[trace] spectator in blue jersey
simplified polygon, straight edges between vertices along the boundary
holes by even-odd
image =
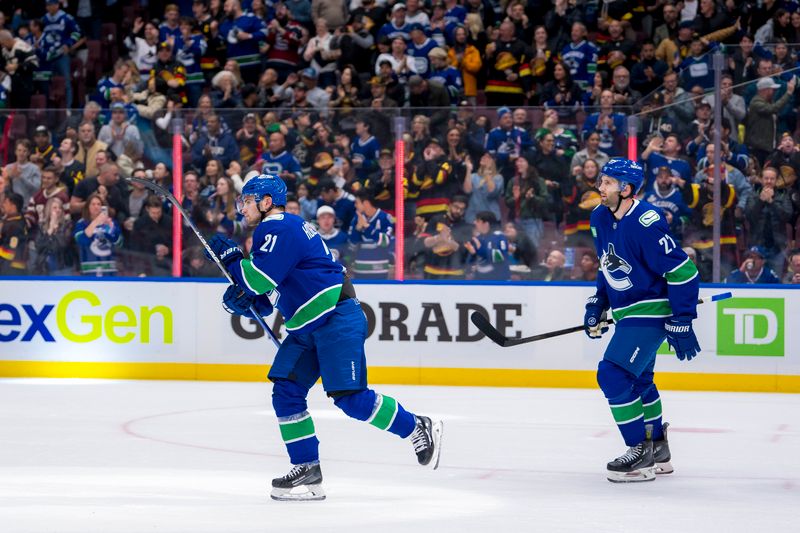
[[[681,147],[680,139],[677,134],[671,133],[662,138],[659,134],[652,138],[641,155],[640,160],[644,161],[646,170],[645,175],[646,181],[651,184],[653,183],[660,167],[665,166],[669,167],[674,175],[679,178],[684,182],[691,181],[692,176],[690,164],[680,157]],[[683,182],[678,185],[683,188]]]
[[[286,150],[286,136],[280,131],[275,131],[269,134],[268,143],[268,151],[261,156],[261,172],[280,176],[286,184],[290,192],[296,191],[296,186],[297,182],[302,176],[302,171],[300,163],[295,156]]]
[[[46,7],[47,12],[42,20],[43,26],[43,39],[50,43],[50,52],[46,58],[52,69],[54,74],[65,78],[66,92],[66,107],[71,108],[73,98],[71,68],[71,61],[70,56],[72,52],[82,45],[85,39],[82,38],[80,29],[73,17],[61,10],[60,2],[56,0],[46,0]]]
[[[732,271],[724,280],[725,283],[752,284],[778,284],[780,281],[776,274],[767,264],[765,258],[765,253],[762,248],[753,245],[744,256],[744,260],[740,266]]]
[[[178,6],[173,3],[165,5],[164,14],[164,21],[159,26],[159,42],[163,42],[171,40],[174,41],[181,35],[179,22],[180,18],[180,12]]]
[[[222,130],[219,116],[215,114],[209,114],[206,119],[206,132],[200,134],[191,148],[192,164],[197,168],[205,168],[207,161],[211,159],[218,159],[225,168],[239,156],[239,149],[234,137],[230,132]]]
[[[428,77],[429,81],[437,82],[444,86],[450,97],[451,104],[455,105],[460,101],[463,91],[463,82],[461,72],[456,68],[449,65],[448,54],[444,49],[437,47],[431,50],[428,55],[430,66]]]
[[[507,239],[499,226],[499,221],[492,212],[484,211],[476,214],[474,223],[475,235],[472,239],[463,244],[469,255],[468,262],[473,265],[473,273],[474,279],[483,280],[509,280],[510,253]]]
[[[356,214],[356,198],[351,194],[340,188],[333,179],[327,179],[320,182],[319,189],[319,200],[321,205],[326,205],[332,207],[336,215],[336,226],[342,228],[349,229]]]
[[[331,252],[334,259],[347,266],[349,257],[349,235],[346,231],[335,227],[336,217],[334,209],[326,204],[317,209],[316,216],[316,221],[319,234]]]
[[[429,53],[434,49],[438,47],[437,43],[426,35],[424,25],[417,23],[409,24],[410,42],[408,46],[408,55],[412,57],[414,62],[415,68],[417,73],[424,77],[429,77],[430,64],[429,59]]]
[[[104,277],[116,275],[117,271],[116,258],[117,254],[116,249],[122,245],[122,236],[120,228],[115,219],[109,215],[108,205],[100,194],[94,192],[86,200],[81,212],[81,217],[76,224],[74,230],[74,238],[78,246],[80,261],[80,274],[88,276]]]
[[[623,153],[623,146],[626,133],[625,124],[626,118],[624,114],[616,112],[613,106],[614,94],[610,89],[606,89],[601,92],[600,99],[600,111],[593,113],[586,118],[582,128],[584,139],[590,132],[597,131],[600,135],[600,139],[599,149],[604,152],[613,157]]]
[[[410,40],[410,33],[411,25],[406,22],[406,7],[404,3],[399,2],[393,5],[391,13],[391,20],[383,25],[378,31],[375,39],[380,39],[384,37],[391,39],[399,37],[406,41]]]
[[[598,49],[596,45],[586,40],[587,32],[586,25],[582,22],[575,21],[572,25],[570,36],[571,42],[564,47],[561,51],[560,56],[561,61],[566,65],[573,80],[579,85],[582,90],[588,90],[592,85],[597,67],[598,55]]]
[[[526,131],[513,125],[513,116],[510,109],[505,106],[497,110],[498,126],[490,131],[486,139],[486,148],[496,159],[498,168],[505,179],[514,174],[514,161],[519,158],[533,151],[533,141]]]
[[[114,65],[112,75],[103,78],[99,81],[95,92],[92,96],[92,100],[98,103],[102,109],[108,109],[111,101],[111,95],[110,93],[112,88],[119,88],[123,89],[130,79],[131,74],[129,64],[123,59],[118,59]]]
[[[351,158],[356,171],[356,176],[358,180],[362,181],[366,180],[369,176],[378,170],[378,161],[381,147],[376,139],[372,134],[372,127],[369,121],[363,117],[356,120],[355,129],[356,137],[353,141],[350,147]]]
[[[683,227],[689,220],[691,212],[685,202],[681,188],[683,181],[680,177],[673,175],[672,169],[666,165],[658,167],[655,179],[647,186],[644,198],[646,202],[661,208],[671,232],[680,246],[682,239]]]
[[[224,6],[227,18],[220,23],[219,32],[221,37],[227,44],[227,58],[235,60],[239,65],[243,80],[247,83],[257,83],[262,70],[260,66],[260,42],[266,40],[267,29],[264,21],[243,9],[240,0],[226,0]]]
[[[350,270],[356,279],[387,279],[392,269],[393,257],[394,222],[389,215],[374,205],[374,199],[370,192],[363,189],[355,193],[355,204],[356,214],[350,226],[349,237],[351,243],[357,247],[354,253],[352,265]]]
[[[702,41],[698,37],[692,40],[690,48],[690,55],[683,60],[678,69],[681,74],[681,85],[685,90],[689,90],[696,86],[700,86],[705,90],[712,88],[714,84],[714,77],[712,61],[713,53],[713,47],[706,53],[705,47]]]
[[[203,91],[205,80],[201,67],[201,61],[206,52],[208,47],[206,39],[199,33],[196,21],[190,17],[181,17],[180,22],[180,34],[174,41],[174,48],[176,59],[185,69],[186,77],[185,85],[187,94],[188,107],[195,107],[199,98]]]

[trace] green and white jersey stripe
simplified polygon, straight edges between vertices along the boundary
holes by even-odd
[[[286,321],[286,327],[288,331],[298,330],[309,324],[336,307],[341,292],[342,284],[337,284],[322,290],[313,296],[297,309],[292,317]]]
[[[398,412],[398,405],[396,400],[388,396],[380,394],[376,394],[376,401],[372,413],[367,422],[381,430],[386,430],[391,426],[395,419]]]
[[[668,299],[653,299],[651,300],[645,300],[623,307],[611,310],[613,320],[616,322],[626,318],[663,318],[672,316],[672,310]]]
[[[282,438],[285,444],[288,444],[310,438],[315,436],[315,429],[313,420],[307,410],[296,415],[285,417],[278,417],[279,425]]]
[[[250,290],[257,294],[263,294],[272,290],[277,286],[277,283],[273,280],[264,272],[260,269],[249,259],[243,259],[240,264],[244,280]]]
[[[673,269],[666,273],[664,275],[669,285],[679,285],[684,284],[694,279],[699,274],[695,265],[687,256],[684,262],[677,266]]]
[[[652,402],[643,404],[644,422],[649,422],[657,419],[662,416],[662,407],[660,398],[659,398]]]
[[[619,425],[623,425],[634,421],[644,416],[644,411],[641,399],[637,398],[636,400],[624,404],[610,405],[611,411],[616,423]]]

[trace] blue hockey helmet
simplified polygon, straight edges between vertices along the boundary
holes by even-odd
[[[634,194],[640,189],[644,181],[644,174],[642,166],[636,162],[628,159],[618,158],[611,158],[603,167],[601,171],[601,176],[605,175],[618,181],[620,186],[620,190],[623,191],[626,183],[632,185]]]
[[[243,187],[239,201],[238,207],[240,212],[242,211],[244,199],[252,196],[257,204],[266,196],[271,196],[273,205],[278,206],[285,206],[287,199],[287,187],[284,181],[280,177],[270,174],[262,174],[253,177],[247,181]]]

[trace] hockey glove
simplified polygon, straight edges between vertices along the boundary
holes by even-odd
[[[247,293],[236,285],[229,285],[223,296],[222,306],[229,313],[244,316],[250,316],[250,307],[254,301],[254,297]]]
[[[229,313],[247,317],[254,318],[250,308],[254,308],[256,312],[262,317],[268,316],[273,313],[273,308],[266,295],[259,297],[250,295],[239,287],[235,285],[230,285],[227,289],[223,297],[223,308]]]
[[[208,243],[210,248],[223,264],[227,267],[233,263],[240,261],[244,256],[242,252],[234,241],[222,235],[217,234],[210,239]],[[213,262],[214,260],[208,252],[208,250],[204,250],[206,257]]]
[[[700,352],[700,348],[695,334],[692,327],[692,318],[688,317],[672,317],[666,320],[665,326],[668,344],[674,349],[679,360],[690,360]]]
[[[597,296],[593,296],[587,300],[586,309],[584,320],[584,326],[585,332],[590,339],[599,339],[609,328],[606,321],[605,308],[601,303]]]

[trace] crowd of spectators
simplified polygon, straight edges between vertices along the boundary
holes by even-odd
[[[598,202],[597,179],[606,160],[628,154],[628,117],[637,115],[638,159],[645,164],[646,182],[638,196],[658,206],[707,282],[711,278],[714,130],[722,131],[722,273],[732,283],[800,283],[800,255],[797,251],[800,205],[796,62],[800,48],[800,1],[753,1],[441,0],[193,0],[174,3],[46,0],[42,5],[0,2],[0,100],[4,165],[0,182],[0,275],[169,275],[172,268],[172,210],[167,202],[124,178],[135,176],[171,187],[174,170],[182,171],[183,204],[205,235],[221,232],[250,247],[249,233],[236,210],[236,197],[246,179],[264,171],[282,176],[291,191],[286,209],[315,224],[331,250],[358,280],[393,277],[395,231],[406,234],[406,276],[433,279],[477,279],[594,280],[599,265],[587,222]],[[406,228],[395,228],[394,116],[406,118],[404,190]],[[216,276],[190,231],[186,231],[182,263],[184,276]],[[725,57],[720,103],[714,97],[713,53]],[[173,142],[182,149],[182,169],[173,169]],[[720,124],[713,124],[714,105],[722,105]]]

